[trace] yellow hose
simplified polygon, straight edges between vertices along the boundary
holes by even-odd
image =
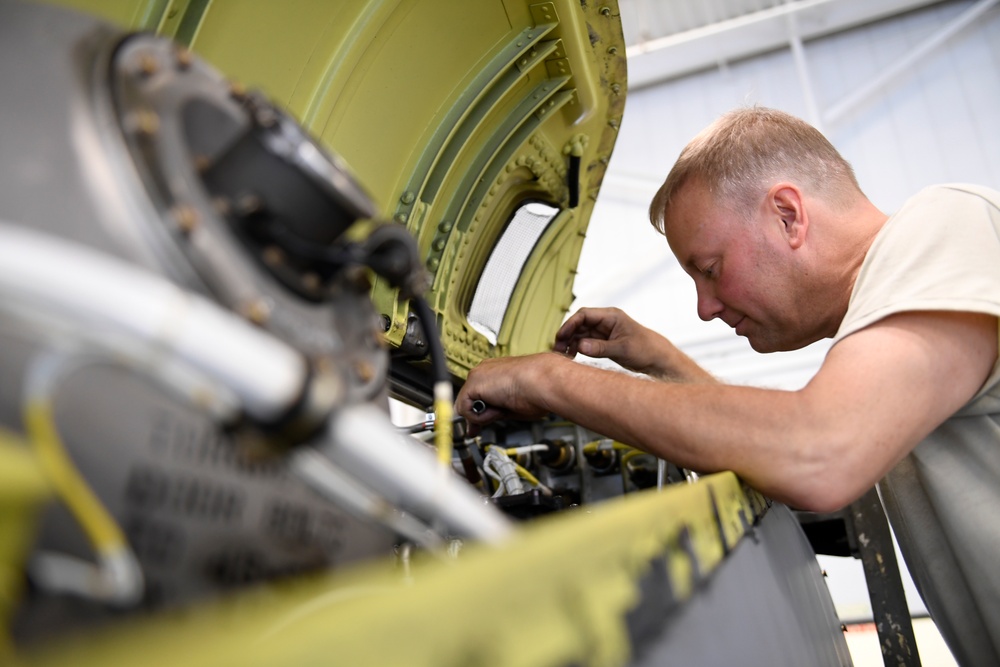
[[[437,382],[434,387],[434,412],[435,416],[434,437],[439,462],[442,467],[450,467],[452,459],[453,439],[453,391],[449,382]]]
[[[601,449],[601,444],[609,441],[605,439],[593,441],[584,445],[583,450],[585,454],[591,454]],[[616,441],[610,441],[610,445],[611,449],[628,451],[635,450],[635,448],[629,445]]]
[[[127,542],[120,528],[81,476],[68,456],[54,423],[51,405],[47,400],[33,399],[28,402],[25,411],[26,428],[29,439],[36,451],[38,460],[46,477],[58,495],[69,508],[81,526],[97,552],[103,554],[126,548]]]
[[[535,485],[540,487],[542,486],[538,479],[531,473],[526,469],[517,463],[512,461],[513,465],[520,476],[529,482]]]

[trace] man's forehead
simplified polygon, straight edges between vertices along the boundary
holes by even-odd
[[[715,202],[708,188],[698,180],[690,179],[679,187],[671,199],[664,218],[664,231],[669,241],[672,234],[687,233],[700,226],[700,222],[716,208]]]

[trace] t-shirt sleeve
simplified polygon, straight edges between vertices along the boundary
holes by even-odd
[[[981,312],[1000,316],[1000,213],[997,192],[966,186],[936,186],[924,190],[912,198],[887,222],[874,241],[863,263],[853,290],[847,314],[834,339],[834,343],[890,315],[912,311],[952,311]]]

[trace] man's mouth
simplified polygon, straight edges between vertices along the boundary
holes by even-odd
[[[733,325],[733,329],[737,335],[744,335],[744,331],[740,328],[748,321],[745,315],[740,320]]]

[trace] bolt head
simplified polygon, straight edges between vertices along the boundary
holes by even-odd
[[[172,216],[179,230],[186,235],[191,234],[198,226],[200,220],[197,210],[192,206],[185,204],[179,204],[172,209]]]
[[[175,54],[175,59],[176,65],[179,70],[187,70],[192,66],[194,58],[190,50],[183,48],[178,48]]]
[[[241,308],[241,314],[248,320],[254,324],[261,326],[265,325],[270,320],[271,310],[270,306],[264,299],[256,298],[244,304]]]

